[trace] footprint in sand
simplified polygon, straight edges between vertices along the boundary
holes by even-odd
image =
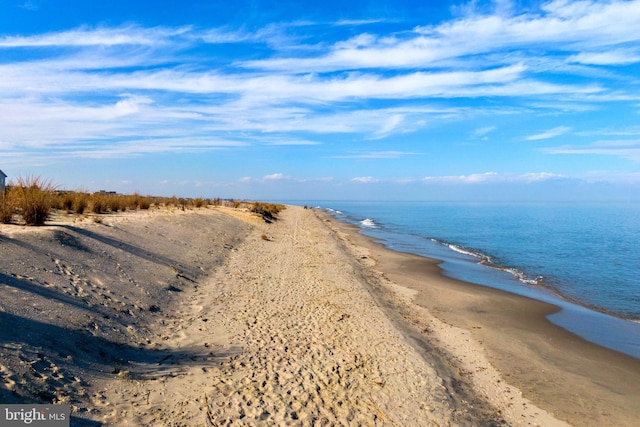
[[[69,279],[69,284],[73,287],[75,291],[74,295],[81,297],[88,295],[87,294],[82,286],[92,286],[88,281],[83,279],[78,275],[74,273],[73,269],[70,268],[57,259],[53,259],[54,262],[59,273],[68,277]]]
[[[13,390],[15,386],[16,382],[11,378],[14,377],[13,373],[7,367],[3,365],[0,365],[0,383],[4,384],[4,388],[5,387],[9,390]]]

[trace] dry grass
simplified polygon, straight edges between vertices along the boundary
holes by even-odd
[[[8,196],[3,193],[0,197],[0,222],[6,224],[11,222],[13,217],[14,209],[13,204],[9,202]]]
[[[266,222],[271,222],[277,219],[277,215],[286,207],[281,204],[267,203],[257,202],[253,202],[250,208],[252,212],[260,214]]]
[[[95,192],[58,190],[52,182],[38,177],[19,178],[8,186],[5,194],[0,195],[0,222],[7,224],[12,222],[30,225],[42,225],[49,217],[52,211],[57,210],[72,214],[82,215],[87,213],[106,214],[124,211],[130,211],[163,208],[177,208],[182,210],[206,208],[211,205],[232,207],[238,209],[245,209],[261,215],[266,222],[271,222],[277,219],[277,215],[286,206],[278,204],[232,200],[196,198],[166,197],[144,196],[137,193],[130,195],[125,195],[108,192]]]
[[[24,178],[19,177],[14,185],[10,186],[3,198],[3,222],[11,222],[14,213],[20,214],[25,224],[30,225],[43,225],[49,216],[54,204],[55,186],[51,181],[45,180],[39,177],[29,177]]]

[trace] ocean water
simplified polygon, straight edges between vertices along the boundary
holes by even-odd
[[[326,209],[339,219],[359,226],[363,233],[373,237],[392,249],[442,260],[441,266],[445,275],[481,285],[493,287],[555,304],[561,307],[561,312],[549,316],[550,321],[593,342],[640,358],[640,204],[515,204],[491,203],[373,202],[315,201],[304,203]]]

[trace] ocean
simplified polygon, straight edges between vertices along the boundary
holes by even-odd
[[[392,249],[442,260],[443,273],[451,277],[480,285],[493,287],[558,305],[563,310],[548,317],[551,322],[597,344],[640,358],[640,224],[640,204],[536,204],[320,201],[306,202],[309,206],[325,208],[338,219],[359,226],[364,234],[374,238]]]

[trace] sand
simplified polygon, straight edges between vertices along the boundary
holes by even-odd
[[[425,339],[447,349],[465,363],[473,359],[473,354],[483,354],[482,360],[475,362],[478,367],[467,369],[477,391],[485,391],[491,399],[502,399],[510,408],[509,400],[500,395],[500,386],[513,390],[564,421],[577,426],[640,425],[640,360],[590,343],[552,324],[544,317],[559,310],[555,306],[498,290],[447,278],[442,275],[437,262],[418,256],[388,250],[357,232],[354,227],[332,220],[327,224],[351,247],[366,251],[374,264],[373,271],[383,278],[383,286],[410,294],[411,303],[404,306],[411,312],[418,308],[423,309],[412,315],[416,324],[422,324],[431,317],[435,317],[440,328],[431,328]],[[480,347],[475,353],[466,351],[457,332],[462,332],[468,342]]]
[[[640,418],[632,403],[638,401],[638,361],[592,346],[548,324],[542,316],[554,307],[444,278],[434,261],[386,250],[319,211],[292,206],[281,212],[280,220],[268,225],[248,212],[224,208],[128,213],[101,217],[101,222],[61,214],[43,228],[0,225],[0,403],[55,402],[72,404],[72,425],[156,425],[160,426],[283,425],[495,426],[500,425],[637,425]]]

